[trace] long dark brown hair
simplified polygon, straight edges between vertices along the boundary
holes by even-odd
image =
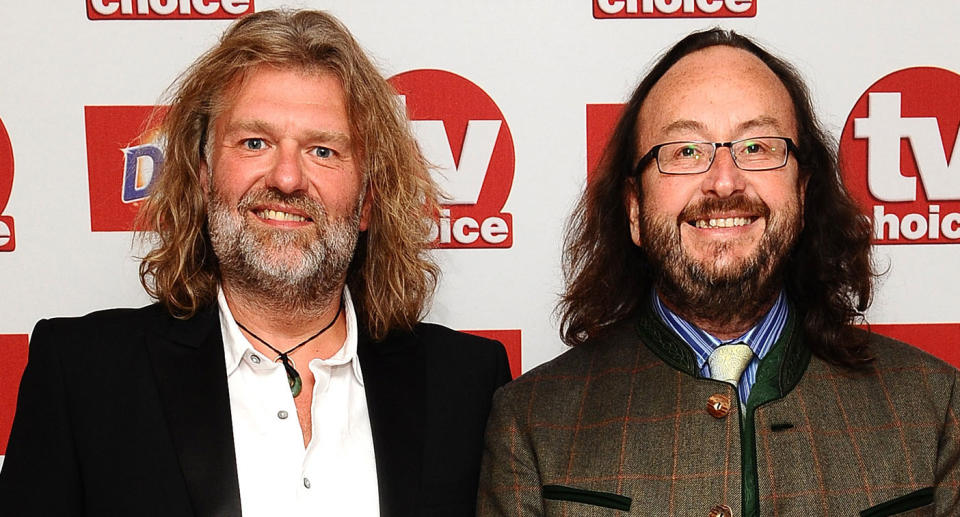
[[[591,182],[578,203],[566,229],[564,268],[567,288],[557,309],[561,316],[561,336],[568,345],[577,345],[602,333],[616,323],[634,316],[640,305],[647,302],[655,274],[641,249],[631,241],[625,196],[629,189],[635,192],[642,207],[642,189],[635,188],[631,176],[638,157],[636,129],[641,106],[655,83],[680,59],[701,49],[721,45],[744,50],[760,58],[781,80],[793,100],[798,132],[798,161],[801,177],[808,179],[803,208],[803,229],[784,267],[785,291],[801,319],[802,333],[814,354],[834,364],[857,368],[871,359],[862,333],[851,332],[850,324],[861,320],[871,300],[874,274],[870,257],[870,224],[842,185],[835,143],[821,126],[813,110],[810,95],[799,73],[789,64],[769,53],[750,39],[734,32],[715,28],[690,34],[664,53],[639,84],[626,105]]]
[[[140,262],[140,277],[145,289],[174,315],[186,319],[215,301],[220,273],[206,228],[206,207],[200,182],[200,163],[204,158],[204,140],[223,106],[226,90],[240,76],[257,66],[266,65],[308,72],[332,73],[340,80],[346,97],[348,113],[372,200],[369,229],[361,235],[346,278],[361,321],[373,338],[382,338],[393,328],[410,328],[419,320],[435,288],[438,269],[428,253],[431,246],[429,232],[437,207],[437,191],[397,96],[349,32],[337,19],[321,11],[268,10],[240,18],[225,31],[218,44],[195,61],[178,81],[161,128],[166,163],[138,214],[138,226],[156,232],[143,235],[155,245]]]

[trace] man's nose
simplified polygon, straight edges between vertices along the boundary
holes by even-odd
[[[730,148],[724,147],[716,149],[716,154],[711,168],[703,175],[702,190],[704,194],[712,194],[722,198],[743,192],[746,186],[744,171],[735,164]]]
[[[304,167],[303,158],[298,148],[292,145],[281,145],[278,149],[275,160],[270,171],[265,176],[265,186],[275,188],[283,192],[290,193],[307,189],[308,184],[306,171]]]

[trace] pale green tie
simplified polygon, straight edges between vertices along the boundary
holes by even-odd
[[[749,346],[741,343],[720,346],[712,352],[708,359],[712,379],[719,380],[732,384],[736,386],[744,370],[753,356],[753,352]]]

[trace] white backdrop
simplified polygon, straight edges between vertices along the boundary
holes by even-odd
[[[522,336],[522,370],[527,370],[563,352],[552,311],[561,290],[560,261],[562,226],[586,179],[586,105],[623,102],[654,57],[691,30],[718,25],[753,36],[774,52],[796,65],[809,81],[821,119],[838,139],[855,104],[873,83],[897,70],[926,66],[960,72],[956,21],[960,19],[960,2],[953,0],[908,1],[904,0],[753,0],[756,16],[743,18],[596,19],[592,0],[565,0],[458,2],[431,0],[342,0],[287,2],[254,0],[257,11],[282,6],[326,9],[341,18],[388,76],[419,69],[439,69],[459,75],[481,88],[500,110],[512,136],[515,159],[512,184],[503,211],[512,215],[512,246],[508,248],[436,250],[444,274],[428,319],[461,329],[518,329]],[[130,232],[92,232],[87,144],[84,113],[87,106],[155,105],[164,90],[199,53],[212,46],[230,20],[88,20],[86,0],[1,0],[0,15],[0,120],[9,135],[14,161],[11,189],[0,146],[0,214],[15,221],[15,250],[0,252],[0,335],[28,335],[37,319],[58,315],[80,315],[97,309],[150,303],[138,283],[136,253]],[[956,292],[960,286],[956,244],[878,245],[877,262],[888,269],[868,317],[874,323],[960,323]],[[19,368],[14,361],[0,375],[0,447],[3,454]],[[945,133],[955,135],[960,90],[930,99],[936,111],[922,116],[939,117]],[[932,349],[955,364],[960,325],[942,325]],[[0,357],[22,357],[23,339],[0,340]],[[957,211],[960,191],[942,204],[942,212]],[[953,140],[944,138],[948,158]],[[960,177],[960,164],[951,175]]]

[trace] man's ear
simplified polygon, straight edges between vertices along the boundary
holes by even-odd
[[[629,221],[630,231],[632,241],[638,246],[642,245],[640,234],[640,224],[639,220],[640,214],[640,209],[639,202],[637,198],[637,188],[634,178],[626,181],[625,203]]]
[[[359,230],[362,231],[368,230],[371,208],[373,201],[372,187],[368,186],[364,195],[360,212]]]

